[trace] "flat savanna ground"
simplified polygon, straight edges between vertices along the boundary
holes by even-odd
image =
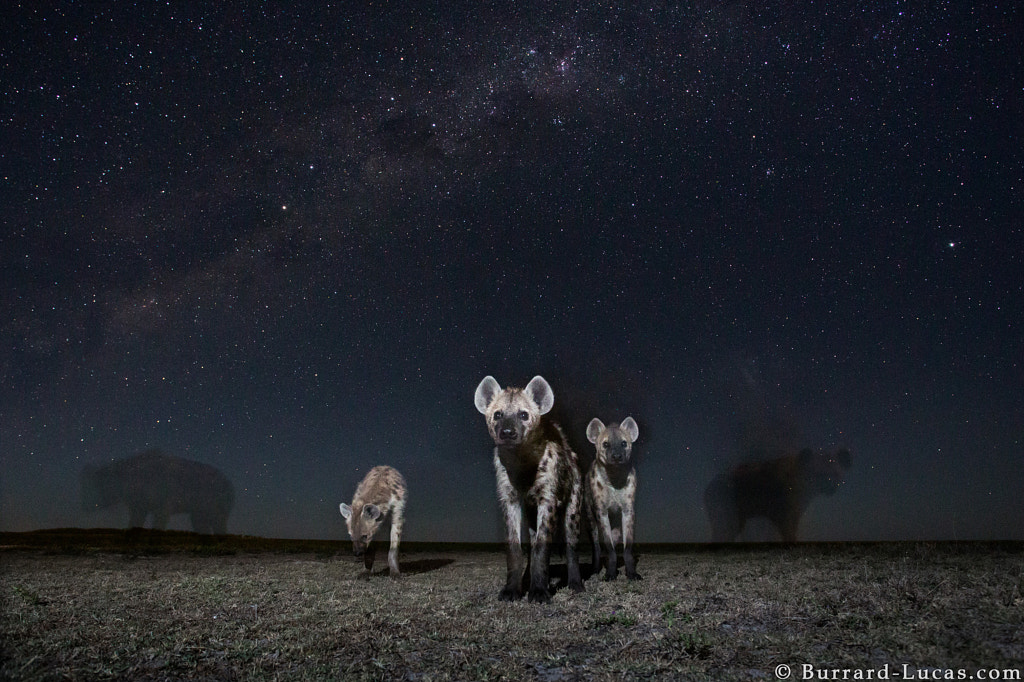
[[[1014,680],[1024,672],[1024,544],[844,544],[781,546],[689,547],[640,551],[641,582],[587,580],[584,594],[557,589],[551,604],[503,603],[496,598],[504,579],[504,555],[498,551],[424,548],[402,553],[403,577],[395,582],[386,576],[381,546],[374,574],[367,578],[340,541],[307,551],[299,544],[267,550],[227,540],[212,547],[130,550],[11,546],[9,533],[0,552],[0,679],[266,679],[509,680],[642,679],[775,680],[779,664],[791,666],[792,679],[805,679],[802,664],[813,664],[817,675],[846,670],[849,679],[887,670],[892,679],[953,671],[1008,671]]]

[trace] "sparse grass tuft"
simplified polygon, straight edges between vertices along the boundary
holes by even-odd
[[[621,625],[627,627],[631,627],[637,624],[637,619],[633,616],[613,611],[611,613],[595,618],[591,627],[596,628],[613,625]]]

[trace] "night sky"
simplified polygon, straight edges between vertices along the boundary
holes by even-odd
[[[591,453],[583,431],[592,416],[611,423],[632,415],[639,421],[637,542],[684,542],[710,539],[700,496],[713,475],[742,458],[737,437],[752,425],[796,445],[851,448],[854,464],[840,492],[812,503],[802,526],[807,540],[1024,539],[1024,63],[1024,14],[1015,3],[797,2],[688,2],[17,3],[5,10],[0,41],[0,279],[0,530],[124,525],[125,509],[85,514],[78,499],[80,468],[156,448],[220,467],[238,489],[229,532],[279,537],[347,539],[339,509],[371,465],[396,465],[410,483],[406,540],[501,541],[489,436],[472,394],[485,374],[519,387],[541,373],[554,388],[556,411],[580,453]]]

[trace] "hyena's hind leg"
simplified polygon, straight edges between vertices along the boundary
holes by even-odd
[[[388,564],[391,578],[398,578],[400,575],[398,560],[398,555],[401,535],[404,522],[404,514],[405,500],[396,503],[392,511],[390,538],[390,546],[388,556]]]
[[[601,560],[600,521],[595,510],[595,506],[589,493],[584,496],[584,504],[586,508],[586,516],[590,530],[591,541],[592,545],[592,574],[597,574],[600,572]]]
[[[564,514],[564,532],[566,544],[566,555],[568,574],[568,585],[574,592],[581,592],[585,589],[581,577],[577,547],[579,539],[582,513],[586,505],[582,491],[582,487],[579,475],[576,472],[571,488],[570,495]]]
[[[635,520],[634,511],[632,505],[628,505],[628,509],[624,508],[621,513],[622,541],[626,575],[629,580],[640,580],[643,578],[636,572],[635,565],[635,559],[633,553],[634,524]]]
[[[555,536],[557,508],[552,500],[542,500],[537,504],[536,531],[530,550],[530,585],[527,599],[531,602],[546,603],[550,601],[551,595],[549,584],[549,573],[551,546]],[[569,551],[567,542],[567,557]]]

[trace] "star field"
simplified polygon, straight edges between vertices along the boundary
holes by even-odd
[[[920,8],[903,3],[581,3],[558,7],[521,3],[217,5],[164,2],[142,7],[20,3],[1,40],[0,191],[6,210],[0,242],[0,389],[0,528],[120,524],[120,516],[84,516],[77,507],[77,469],[155,446],[221,467],[240,491],[231,532],[302,537],[342,537],[336,508],[370,466],[396,465],[410,482],[409,539],[497,540],[500,533],[486,433],[470,397],[484,374],[520,386],[539,372],[549,379],[567,427],[634,416],[641,423],[639,541],[706,540],[700,493],[714,474],[736,459],[735,434],[742,423],[758,419],[792,424],[802,445],[851,447],[855,461],[846,487],[808,512],[807,537],[823,539],[1023,537],[1023,518],[1003,511],[1017,499],[1022,428],[1022,71],[1018,9],[943,2]]]

